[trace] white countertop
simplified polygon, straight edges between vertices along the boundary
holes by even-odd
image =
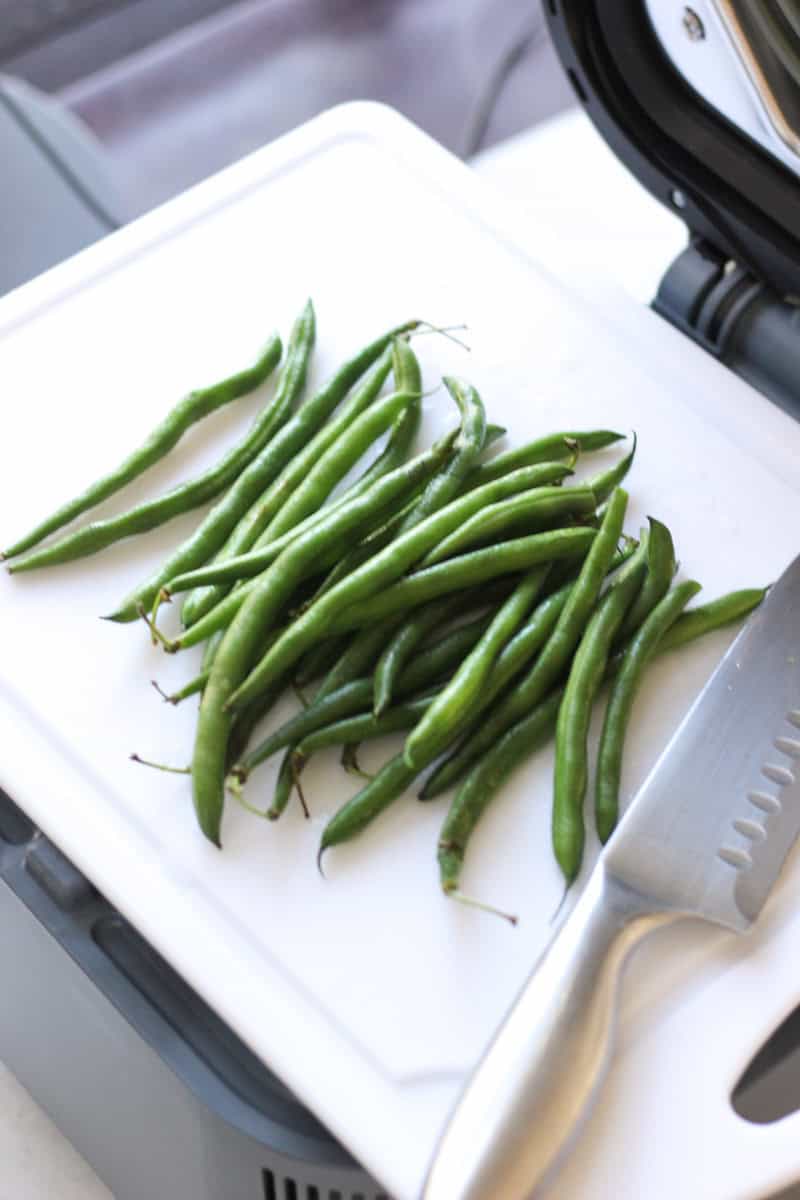
[[[624,170],[580,112],[570,113],[481,155],[474,165],[481,175],[530,213],[531,247],[555,273],[582,281],[608,273],[635,297],[645,302],[651,298],[660,275],[686,240],[682,225],[657,205]],[[0,1065],[0,1200],[37,1200],[48,1195],[63,1200],[109,1200],[111,1194],[10,1073]]]

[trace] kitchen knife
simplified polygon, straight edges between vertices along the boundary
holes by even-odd
[[[600,858],[576,906],[531,975],[461,1097],[439,1143],[423,1191],[423,1200],[523,1200],[551,1183],[560,1158],[596,1094],[609,1058],[618,979],[631,948],[652,929],[684,917],[702,918],[741,933],[757,918],[800,831],[800,557],[794,560],[741,631],[652,770]]]

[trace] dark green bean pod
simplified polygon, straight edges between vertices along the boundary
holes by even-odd
[[[374,667],[388,639],[390,639],[397,624],[398,618],[394,617],[357,631],[331,668],[319,688],[318,698],[322,698],[336,691],[345,684],[365,674]]]
[[[580,639],[573,658],[557,720],[552,819],[553,852],[569,885],[580,871],[585,840],[583,805],[588,779],[588,734],[592,708],[609,660],[613,640],[642,585],[646,567],[642,558],[635,558],[623,570],[599,602]]]
[[[302,688],[306,687],[315,681],[323,679],[336,663],[350,641],[349,634],[327,639],[311,649],[299,662],[293,676],[293,681],[296,686]]]
[[[584,486],[588,487],[594,492],[598,506],[611,497],[614,492],[625,478],[629,472],[634,460],[637,446],[637,437],[634,432],[632,449],[626,457],[607,470],[584,482]]]
[[[446,895],[458,894],[461,872],[470,837],[494,796],[516,767],[551,738],[555,725],[564,690],[559,688],[535,706],[529,714],[506,731],[482,759],[474,764],[452,801],[440,833],[437,850],[441,886]]]
[[[595,494],[588,488],[541,487],[516,496],[475,515],[460,528],[447,537],[428,554],[420,565],[427,568],[452,557],[465,549],[497,540],[500,534],[507,537],[510,530],[532,532],[550,528],[571,516],[576,520],[595,511]],[[571,471],[562,464],[552,464],[554,480],[563,477]]]
[[[571,527],[514,539],[460,556],[420,571],[387,587],[380,593],[349,606],[330,621],[329,629],[331,633],[358,628],[408,610],[442,595],[528,569],[533,566],[563,558],[582,558],[588,553],[597,534],[595,530],[581,527]]]
[[[433,695],[429,694],[417,699],[394,705],[378,718],[370,711],[344,718],[321,728],[307,735],[296,747],[295,756],[301,763],[317,750],[328,747],[349,745],[375,739],[412,728],[424,713],[432,701]]]
[[[527,617],[543,585],[548,572],[548,564],[529,570],[496,614],[486,632],[407,738],[403,753],[407,764],[420,770],[434,759],[443,748],[451,743],[472,711],[499,655]]]
[[[373,778],[330,819],[322,833],[319,851],[319,860],[327,849],[357,836],[397,799],[413,781],[417,772],[407,766],[401,753],[390,759]]]
[[[272,803],[265,816],[272,821],[278,820],[285,811],[297,783],[297,776],[292,746],[286,752],[281,763],[275,785]]]
[[[172,449],[191,426],[225,405],[251,392],[265,381],[276,367],[281,355],[281,342],[276,333],[269,340],[256,362],[250,367],[211,386],[191,392],[175,405],[165,418],[148,436],[145,441],[116,468],[59,509],[1,554],[0,559],[9,558],[24,552],[83,513],[117,492],[163,458]]]
[[[237,707],[269,684],[270,678],[290,668],[312,644],[331,634],[333,620],[343,608],[373,594],[400,577],[411,564],[421,557],[435,544],[480,508],[526,487],[534,467],[521,470],[458,498],[401,535],[328,592],[323,594],[285,630],[278,642],[252,671],[230,700],[231,706]]]
[[[624,435],[612,431],[597,430],[595,431],[559,432],[509,450],[488,462],[477,467],[468,478],[467,485],[469,489],[480,486],[514,470],[553,459],[574,459],[576,449],[580,452],[596,451],[624,439]]]
[[[375,667],[373,709],[375,716],[379,716],[389,708],[397,679],[414,651],[430,632],[453,612],[455,601],[451,595],[420,608],[404,620],[389,639]]]
[[[699,583],[690,581],[678,585],[656,602],[625,650],[620,668],[613,683],[605,716],[598,754],[595,784],[595,816],[598,835],[603,843],[609,838],[617,822],[622,761],[625,734],[632,706],[645,666],[656,650],[659,642],[678,617],[689,601],[700,589]]]

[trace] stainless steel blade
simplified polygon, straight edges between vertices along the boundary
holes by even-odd
[[[607,873],[660,907],[699,916],[741,931],[757,917],[800,830],[800,556],[785,571],[733,643],[643,785],[603,855]]]

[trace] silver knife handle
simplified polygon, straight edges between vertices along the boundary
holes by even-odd
[[[677,914],[648,912],[643,901],[605,875],[602,861],[593,873],[582,897],[526,984],[459,1101],[440,1142],[423,1190],[423,1200],[524,1200],[544,1179],[578,1124],[604,1073],[613,1031],[617,983],[626,954],[639,939],[657,925],[676,919]]]

